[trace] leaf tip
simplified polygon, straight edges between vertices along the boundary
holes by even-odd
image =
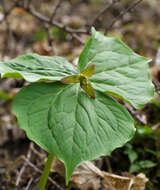
[[[91,30],[91,34],[94,35],[96,32],[95,28],[92,26]]]

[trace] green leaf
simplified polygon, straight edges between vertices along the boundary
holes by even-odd
[[[9,93],[4,92],[6,91],[0,90],[0,99],[7,100],[11,100],[12,98]]]
[[[126,147],[125,151],[123,152],[126,154],[127,154],[131,164],[136,161],[134,160],[137,160],[138,156],[137,152],[133,150],[132,145],[131,144],[127,144]]]
[[[145,126],[137,125],[136,128],[137,129],[136,132],[138,135],[149,135],[153,134],[152,128],[149,126]]]
[[[70,64],[69,62],[62,58],[57,56],[41,56],[37,54],[30,53],[23,56],[18,57],[10,61],[6,62],[0,62],[0,71],[2,78],[8,77],[19,78],[23,78],[28,81],[30,82],[34,82],[42,80],[47,80],[56,81],[60,80],[64,77],[70,75],[76,74],[77,73],[75,67]]]
[[[92,35],[91,37],[85,46],[81,54],[79,59],[78,68],[79,72],[81,72],[86,68],[91,65],[95,64],[95,72],[93,76],[89,80],[93,83],[93,87],[98,90],[107,92],[117,96],[123,99],[132,104],[135,108],[140,108],[146,103],[152,99],[154,95],[154,88],[150,76],[148,69],[148,64],[151,60],[136,54],[120,40],[117,38],[112,38],[106,37],[102,34],[92,29]]]
[[[64,84],[70,84],[79,83],[79,80],[80,76],[78,75],[70,75],[72,76],[68,76],[61,79],[61,82]]]
[[[47,35],[46,30],[42,29],[40,31],[35,34],[35,39],[38,40],[43,40]]]
[[[143,160],[145,161],[134,162],[136,163],[132,164],[129,170],[130,173],[136,172],[141,170],[142,169],[155,167],[157,164],[149,160]]]
[[[91,65],[89,66],[81,72],[81,76],[82,75],[86,77],[90,77],[94,74],[95,70],[95,65]]]
[[[47,151],[54,154],[59,159],[64,162],[66,169],[66,181],[68,181],[75,167],[82,162],[86,160],[92,160],[101,156],[110,154],[115,148],[123,146],[128,141],[132,138],[135,132],[134,122],[127,110],[124,107],[111,97],[104,93],[99,91],[95,91],[96,99],[92,99],[86,95],[80,87],[80,84],[66,85],[56,82],[58,83],[36,83],[22,88],[15,98],[13,104],[13,112],[17,115],[19,126],[26,131],[28,137]]]

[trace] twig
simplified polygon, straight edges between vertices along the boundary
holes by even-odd
[[[155,87],[155,91],[158,95],[160,92],[160,83],[158,81],[154,80],[152,80],[153,83]]]
[[[42,174],[42,171],[38,168],[32,163],[29,161],[31,160],[29,160],[23,156],[22,159],[31,167],[37,172],[41,174]],[[52,179],[51,177],[48,177],[48,180],[56,187],[60,190],[65,190],[53,180]]]
[[[57,21],[53,21],[53,19],[51,22],[49,18],[30,8],[28,11],[31,15],[42,21],[47,23],[53,26],[55,26],[69,33],[85,34],[86,34],[86,30],[78,29],[73,29],[62,24],[63,23],[58,23]]]
[[[95,16],[89,25],[88,31],[89,30],[90,32],[90,28],[95,25],[96,22],[100,17],[102,15],[107,11],[112,8],[115,4],[119,2],[121,0],[112,0],[112,1],[108,6],[108,2],[104,7],[104,8],[101,9]]]
[[[108,30],[110,30],[117,21],[118,20],[122,17],[128,12],[130,11],[143,1],[144,0],[139,0],[137,1],[130,6],[126,9],[124,11],[120,12],[120,14],[113,19],[109,25],[105,30],[105,34],[107,34]]]
[[[7,12],[5,5],[4,0],[2,2],[3,11],[4,13],[4,17],[0,20],[0,24],[4,21],[15,7],[19,7],[24,9],[27,12],[40,21],[51,26],[53,26],[57,27],[62,30],[63,30],[68,33],[74,38],[78,40],[80,43],[84,44],[84,43],[81,39],[78,34],[88,34],[88,31],[84,29],[73,29],[65,25],[54,20],[53,19],[56,13],[56,12],[60,5],[63,0],[59,0],[59,1],[56,6],[53,13],[52,14],[50,18],[40,13],[35,10],[30,6],[31,0],[28,0],[23,3],[22,1],[14,0],[14,4]]]
[[[3,14],[4,14],[2,19],[0,20],[0,24],[4,22],[6,20],[4,19],[8,19],[7,18],[15,7],[15,3],[9,10],[5,10],[5,12],[3,8]]]
[[[2,53],[2,57],[3,57],[7,54],[5,53],[9,53],[10,48],[9,45],[11,41],[11,37],[13,37],[12,32],[10,28],[10,27],[9,23],[7,19],[4,20],[4,21],[6,25],[6,30],[4,39],[5,47],[5,48]]]
[[[1,0],[2,8],[5,15],[7,11],[6,9],[6,5],[4,0]]]
[[[27,9],[29,8],[32,0],[24,0],[24,8]]]
[[[130,181],[129,185],[127,190],[131,190],[131,189],[133,186],[134,182],[134,178],[131,178]]]
[[[28,163],[24,162],[23,166],[20,171],[16,181],[16,186],[18,186],[20,182],[21,178],[22,175],[25,170],[25,169],[27,165],[27,164]],[[30,159],[31,155],[31,147],[33,143],[31,141],[30,145],[27,155],[27,159]]]
[[[53,46],[53,40],[54,42],[53,36],[50,31],[50,29],[48,25],[49,24],[45,25],[47,24],[44,24],[44,28],[45,28],[47,35],[47,39],[50,53],[51,51],[53,55],[56,55],[56,51],[54,47]]]
[[[62,30],[64,30],[64,31],[69,33],[74,37],[76,36],[72,34],[87,34],[87,31],[84,29],[73,29],[67,26],[65,26],[65,25],[54,20],[52,20],[46,16],[38,12],[32,8],[30,6],[27,10],[23,5],[20,4],[22,3],[17,2],[16,5],[22,8],[32,15],[33,16],[39,20],[45,23],[47,23],[52,26],[55,26]],[[77,36],[76,39],[78,39]]]
[[[152,131],[156,131],[160,126],[160,122],[158,123],[153,126],[152,127]]]
[[[77,34],[73,33],[72,32],[72,36],[76,39],[82,44],[84,45],[85,43]]]
[[[105,162],[107,166],[108,171],[109,173],[113,173],[110,161],[109,156],[106,156],[105,158]]]
[[[64,30],[64,31],[69,33],[76,39],[81,43],[83,43],[82,41],[77,34],[87,34],[87,31],[82,29],[73,29],[64,25],[63,24],[53,20],[51,22],[50,18],[47,17],[38,12],[31,8],[27,8],[29,9],[25,11],[27,11],[33,16],[39,20],[45,23],[47,23],[52,26],[55,26],[62,30]]]
[[[31,178],[30,179],[25,189],[25,190],[29,190],[30,186],[32,183],[34,179],[33,177]]]
[[[32,144],[31,148],[33,153],[42,159],[43,159],[47,156],[44,154],[42,154],[34,148],[34,144]]]
[[[56,14],[58,9],[63,1],[64,0],[59,0],[56,5],[52,14],[50,18],[51,23],[53,19]]]
[[[11,12],[15,5],[9,9],[7,12],[6,4],[5,0],[1,0],[1,2],[3,13],[3,17],[0,21],[0,25],[2,22],[5,22],[6,26],[5,43],[4,41],[5,45],[5,48],[3,52],[2,51],[2,56],[3,58],[6,52],[8,53],[9,49],[9,45],[11,34],[12,36],[12,31],[10,29],[9,23],[7,19],[7,17]]]
[[[124,103],[125,106],[131,114],[140,124],[145,125],[147,124],[146,119],[145,119],[137,113],[135,109],[129,104],[125,102]]]

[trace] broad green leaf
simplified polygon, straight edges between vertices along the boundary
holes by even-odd
[[[6,62],[0,62],[0,71],[2,78],[9,77],[19,78],[23,78],[28,81],[30,82],[34,82],[42,80],[47,80],[56,81],[60,80],[64,77],[70,75],[76,74],[76,70],[74,66],[72,66],[69,62],[62,58],[57,56],[41,56],[37,54],[30,53],[23,56],[18,57],[10,61]]]
[[[154,94],[154,90],[153,86],[148,69],[148,64],[151,60],[136,54],[120,40],[117,38],[110,38],[106,37],[102,34],[92,29],[92,35],[91,37],[85,46],[81,54],[79,59],[78,68],[79,72],[81,72],[86,68],[91,65],[95,64],[95,72],[93,76],[89,79],[92,83],[94,88],[98,90],[107,92],[117,96],[123,99],[132,104],[135,108],[140,108],[146,103],[152,99]]]
[[[79,82],[80,75],[70,75],[72,76],[68,76],[61,79],[61,82],[64,84],[70,84],[79,83],[80,81]]]
[[[96,99],[92,99],[86,95],[80,87],[80,84],[66,85],[59,83],[36,83],[22,88],[15,98],[13,104],[13,111],[18,119],[19,126],[26,131],[28,137],[39,145],[48,152],[55,154],[57,158],[64,162],[66,169],[66,181],[68,181],[75,167],[82,162],[88,160],[92,160],[101,156],[110,154],[115,148],[123,146],[128,141],[132,138],[135,132],[134,122],[127,110],[119,103],[105,93],[99,91],[95,91]]]
[[[95,70],[95,65],[91,65],[89,66],[81,72],[81,76],[82,75],[86,77],[90,77],[94,74]]]

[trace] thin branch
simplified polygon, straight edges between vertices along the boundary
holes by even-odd
[[[53,19],[56,14],[58,9],[59,9],[60,6],[63,1],[64,0],[59,0],[56,5],[52,14],[50,18],[51,23]]]
[[[46,156],[47,155],[43,154],[37,150],[36,149],[34,146],[34,143],[32,147],[31,145],[31,149],[34,154],[39,157],[41,157],[39,158],[43,160]]]
[[[31,160],[29,160],[23,156],[22,159],[31,167],[37,172],[41,174],[42,174],[42,171],[38,168],[32,163],[29,161]],[[52,179],[51,177],[48,177],[48,180],[56,187],[60,190],[65,190],[53,180]]]
[[[0,24],[4,22],[12,11],[15,7],[15,5],[13,5],[9,10],[5,10],[5,12],[3,9],[3,14],[4,14],[2,19],[0,20]]]
[[[155,87],[155,92],[158,94],[160,94],[160,83],[158,81],[154,80],[152,80],[153,83]]]
[[[60,23],[56,21],[49,21],[51,20],[47,17],[38,12],[37,12],[33,9],[29,8],[28,12],[33,16],[40,20],[41,21],[45,22],[53,26],[59,27],[58,28],[63,30],[69,33],[85,34],[86,34],[86,30],[79,29],[78,31],[78,29],[76,30],[66,26],[61,23]]]
[[[24,162],[23,166],[20,171],[16,181],[16,186],[18,186],[20,182],[21,178],[21,177],[23,174],[27,165],[27,164],[28,163]],[[33,143],[30,143],[30,145],[27,155],[27,159],[30,159],[31,155],[31,147]]]
[[[112,30],[111,29],[116,22],[128,12],[135,8],[138,4],[139,4],[144,0],[139,0],[137,1],[130,6],[126,9],[124,11],[120,12],[120,14],[113,19],[109,25],[105,30],[105,34],[107,34],[108,30]]]
[[[109,173],[113,173],[113,171],[111,165],[109,156],[106,156],[105,158],[105,162],[107,166],[108,171]]]
[[[152,131],[156,131],[160,126],[160,122],[159,122],[150,128],[152,128]]]
[[[27,9],[29,8],[32,0],[24,0],[24,8]]]
[[[64,25],[63,24],[56,21],[52,20],[44,15],[43,15],[40,13],[29,7],[27,10],[23,7],[21,5],[20,7],[25,9],[26,11],[39,20],[45,23],[47,23],[52,26],[55,26],[62,30],[63,30],[71,35],[81,43],[84,44],[83,42],[77,34],[87,34],[87,31],[82,29],[73,29]]]
[[[30,186],[32,183],[34,179],[33,177],[31,178],[30,179],[25,189],[25,190],[29,190]]]
[[[56,55],[56,51],[53,45],[53,40],[54,42],[53,36],[50,31],[50,29],[47,23],[47,25],[45,24],[44,24],[44,28],[45,28],[47,34],[47,38],[49,49],[50,52],[54,55]]]
[[[89,25],[88,31],[89,30],[90,32],[90,28],[95,25],[96,21],[98,21],[101,15],[102,15],[107,11],[112,8],[115,4],[119,2],[121,0],[112,0],[112,1],[108,6],[108,3],[105,5],[104,6],[95,16]]]
[[[76,39],[82,44],[84,45],[85,43],[76,33],[72,33],[72,36]]]
[[[5,0],[1,0],[2,8],[5,15],[7,11],[6,7]]]
[[[133,117],[134,118],[141,124],[144,125],[148,124],[147,123],[146,119],[142,116],[138,114],[136,110],[129,104],[125,102],[124,103],[124,104],[127,109],[131,114]]]

